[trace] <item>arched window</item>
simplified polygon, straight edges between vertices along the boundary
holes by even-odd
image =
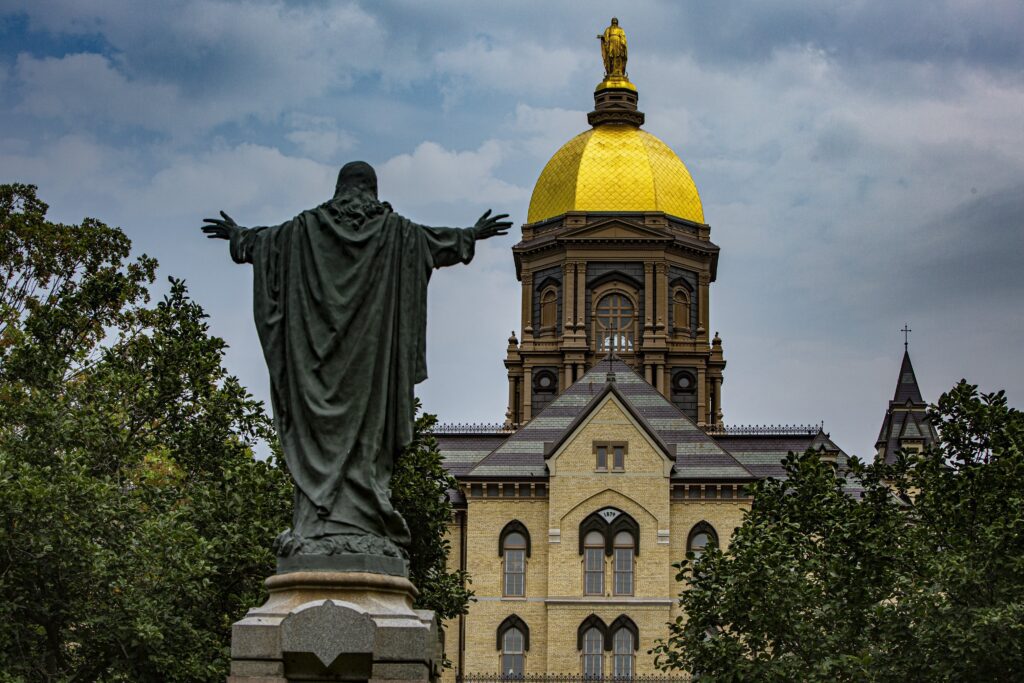
[[[620,531],[614,537],[614,582],[613,587],[615,595],[632,595],[634,591],[634,549],[635,543],[632,534],[626,531]]]
[[[507,597],[525,597],[525,562],[530,552],[529,534],[525,526],[516,519],[505,525],[499,537],[499,555],[503,557],[503,595]]]
[[[608,629],[604,622],[596,614],[592,614],[582,621],[577,630],[577,648],[581,653],[581,666],[584,676],[590,678],[603,676],[603,651],[612,644],[608,639]]]
[[[602,534],[597,531],[589,531],[584,538],[584,594],[589,595],[603,595],[604,591],[603,581],[604,577],[604,562],[605,540]]]
[[[622,615],[613,622],[608,630],[612,638],[612,672],[615,677],[632,678],[635,671],[635,654],[639,644],[638,630],[636,625],[629,617]]]
[[[686,289],[680,287],[675,290],[673,297],[673,324],[677,332],[687,331],[691,330],[690,302],[690,296]]]
[[[613,675],[617,677],[632,677],[634,668],[633,651],[633,640],[632,633],[628,630],[623,628],[618,630],[615,634],[613,640]]]
[[[525,652],[529,650],[529,630],[525,622],[515,615],[510,615],[499,625],[497,633],[498,648],[501,653],[501,674],[503,678],[519,678],[524,675],[525,665]]]
[[[695,560],[700,558],[709,544],[717,547],[718,543],[717,534],[712,526],[705,521],[701,521],[693,527],[688,537],[687,546],[688,553],[693,553]]]
[[[557,321],[557,293],[555,288],[551,287],[543,291],[541,298],[541,311],[540,320],[542,333],[554,333]]]
[[[596,306],[595,313],[597,324],[597,335],[599,343],[598,351],[633,351],[633,336],[635,311],[632,301],[622,293],[612,292],[602,297]]]
[[[598,678],[603,676],[603,636],[602,631],[595,627],[591,627],[584,632],[583,639],[582,672],[584,676]]]

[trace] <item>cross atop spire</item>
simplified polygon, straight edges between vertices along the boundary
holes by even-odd
[[[904,333],[905,339],[905,351],[909,350],[908,349],[909,337],[909,333],[913,330],[911,330],[906,322],[904,326],[900,331]]]

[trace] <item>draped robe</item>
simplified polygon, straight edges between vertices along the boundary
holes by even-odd
[[[407,525],[391,504],[388,490],[396,456],[412,440],[414,419],[414,385],[426,378],[425,347],[427,288],[432,269],[471,261],[475,251],[471,229],[420,227],[387,209],[375,216],[352,218],[331,201],[279,226],[238,231],[231,239],[231,257],[238,263],[252,263],[254,274],[254,315],[270,376],[274,420],[296,491],[292,533],[307,539],[343,534],[381,537],[405,547],[410,539]]]

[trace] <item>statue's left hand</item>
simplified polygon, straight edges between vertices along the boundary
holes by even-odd
[[[479,240],[486,239],[495,236],[503,236],[507,234],[508,230],[512,225],[512,221],[505,221],[501,219],[508,218],[508,214],[500,214],[492,216],[490,208],[483,214],[474,227],[474,239]]]
[[[201,227],[202,231],[211,239],[223,239],[230,240],[233,233],[246,229],[237,224],[232,218],[223,211],[220,212],[223,219],[205,218],[204,222],[208,224]]]

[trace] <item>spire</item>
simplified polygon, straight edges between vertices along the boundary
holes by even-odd
[[[626,68],[628,53],[625,32],[619,25],[617,18],[612,17],[610,26],[597,36],[601,43],[601,52],[604,65],[604,78],[595,89],[595,109],[588,114],[588,122],[595,127],[602,124],[626,124],[639,127],[644,121],[644,114],[637,109],[638,97],[637,87],[630,82]]]
[[[909,400],[913,403],[918,404],[924,403],[922,396],[911,361],[908,350],[905,347],[905,352],[903,358],[896,388],[893,400],[894,403],[903,404]]]

